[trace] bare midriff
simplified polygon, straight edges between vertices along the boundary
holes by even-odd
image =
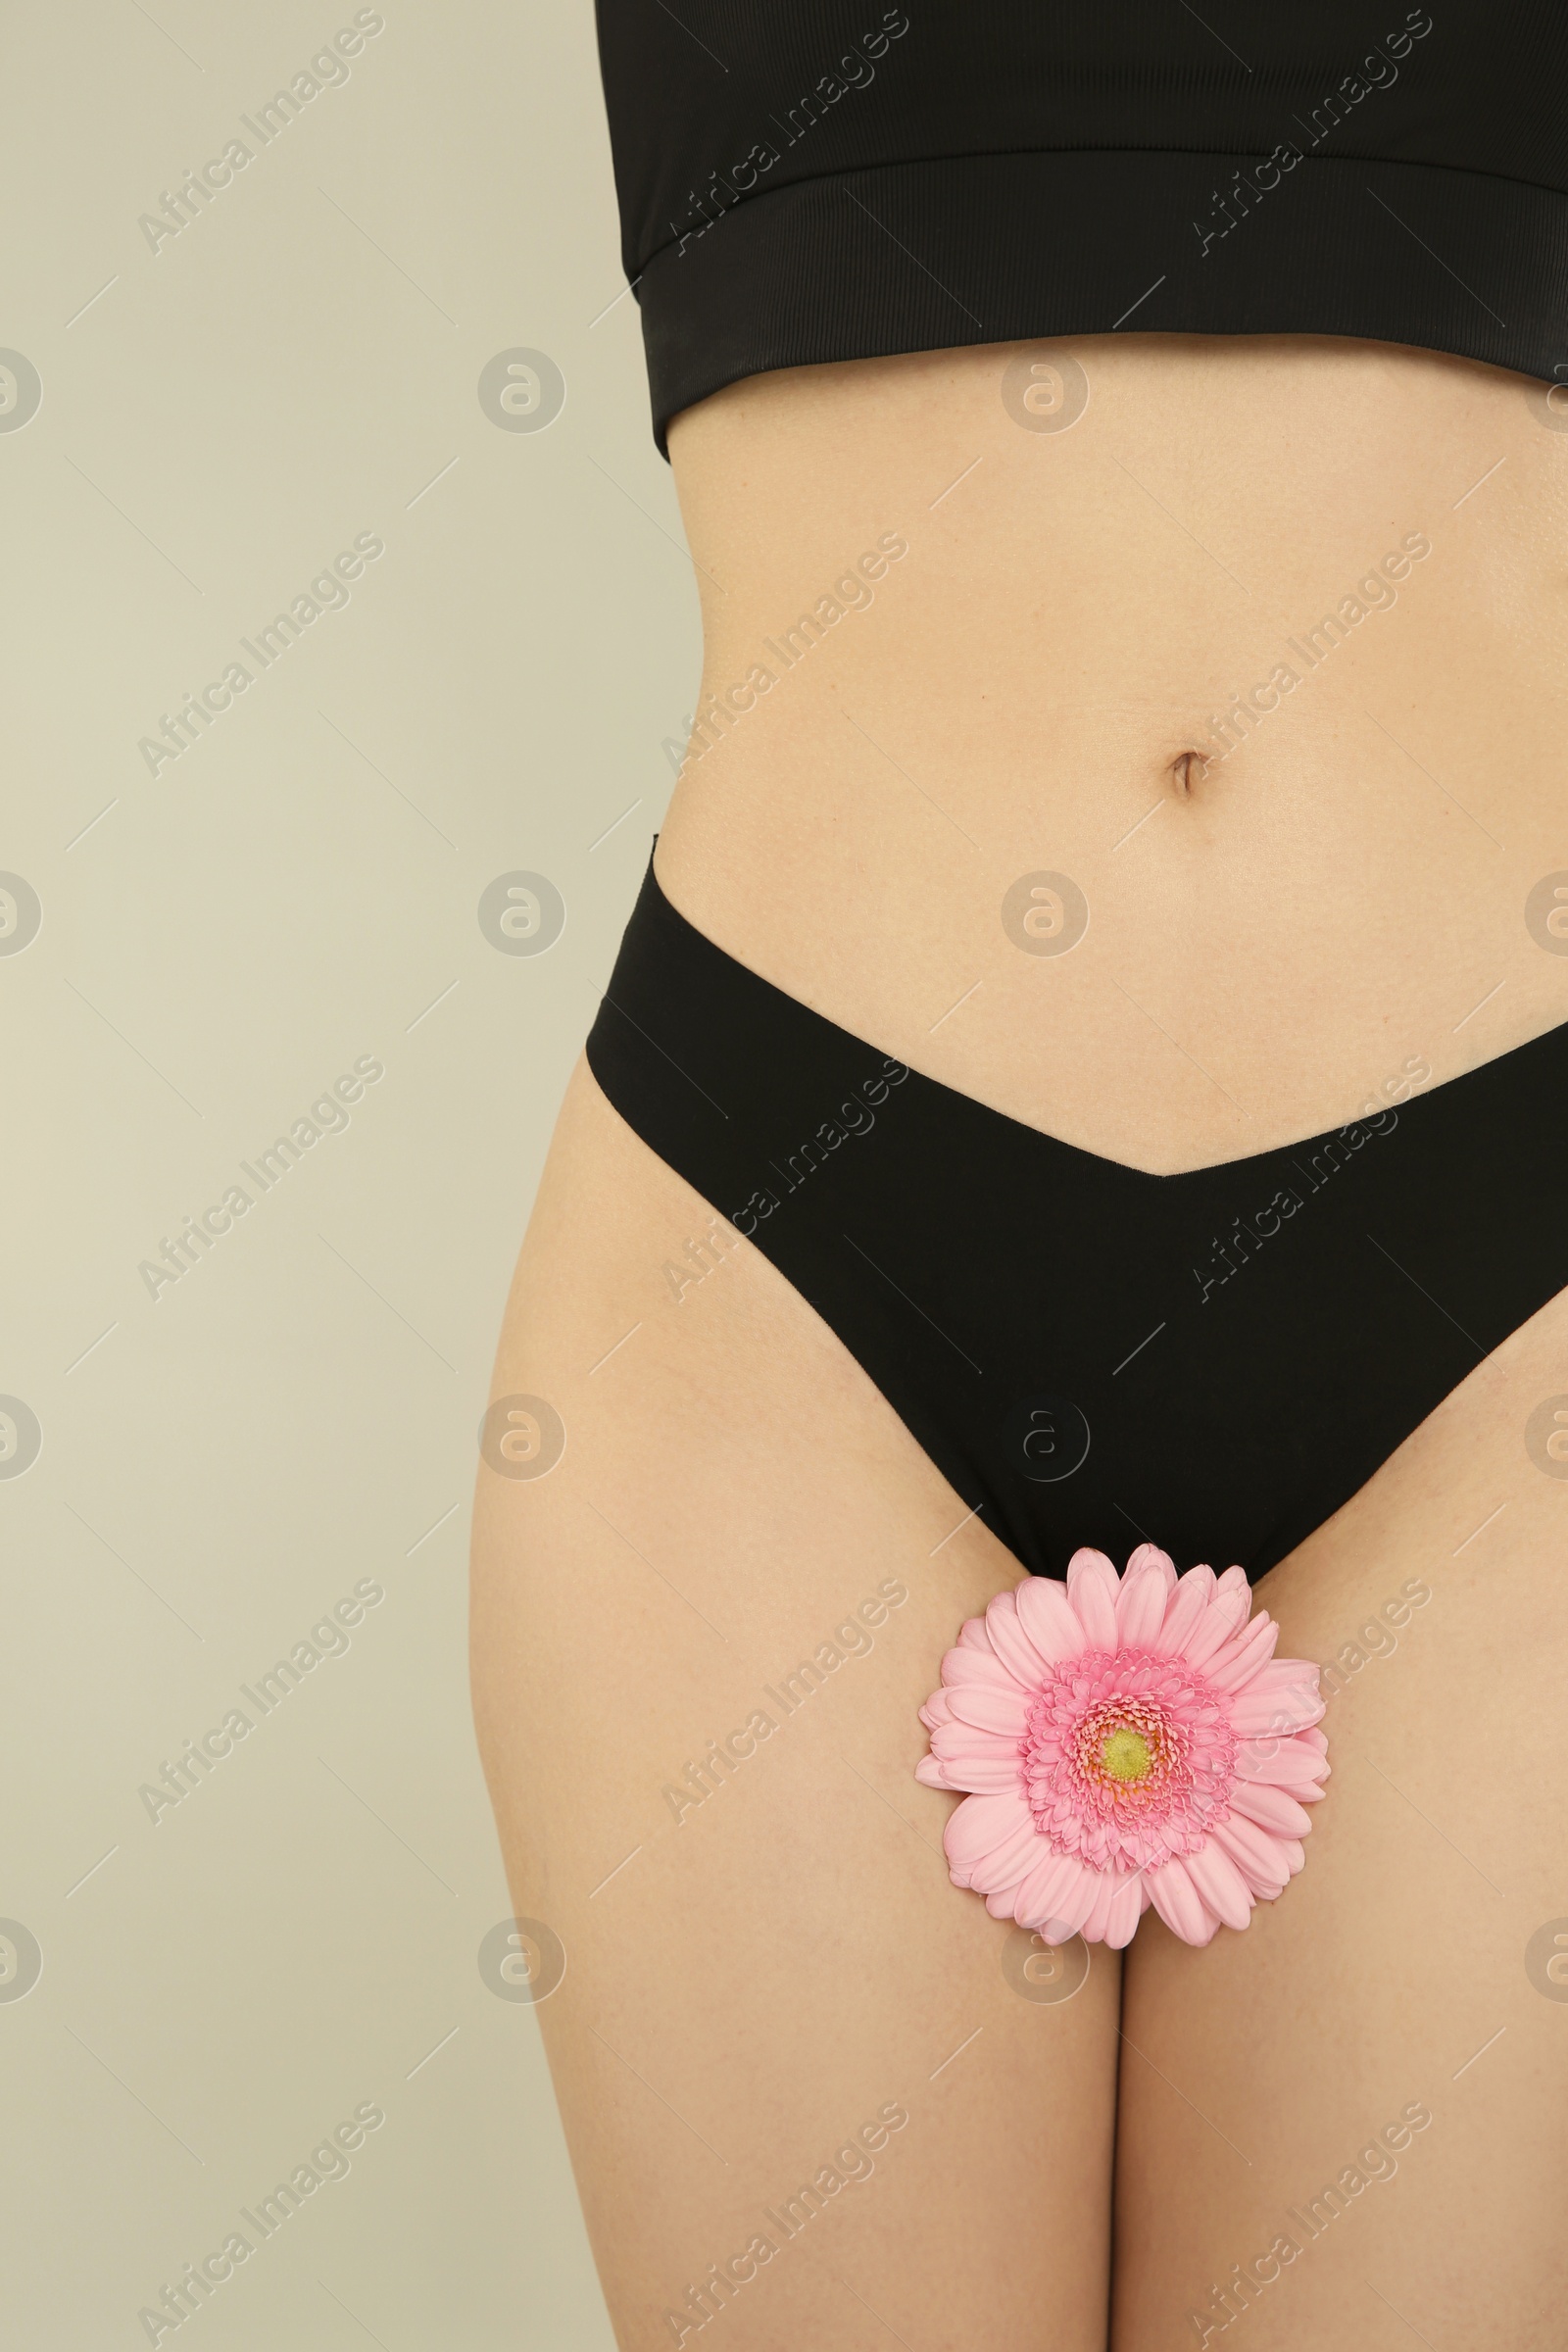
[[[1248,1155],[1344,1124],[1480,1064],[1568,1018],[1568,422],[1541,384],[1486,366],[1394,346],[1319,338],[1115,336],[1059,345],[990,347],[784,371],[740,382],[676,418],[669,445],[704,606],[705,664],[697,731],[657,850],[662,885],[687,917],[739,960],[878,1048],[1018,1120],[1112,1159],[1162,1172]]]

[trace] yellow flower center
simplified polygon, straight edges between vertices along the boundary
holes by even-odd
[[[1102,1742],[1101,1761],[1105,1771],[1118,1782],[1133,1782],[1146,1778],[1152,1769],[1152,1759],[1148,1743],[1143,1734],[1129,1726],[1121,1725],[1110,1731]]]

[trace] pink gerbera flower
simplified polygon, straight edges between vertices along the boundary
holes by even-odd
[[[1081,1548],[1070,1561],[1065,1585],[1030,1575],[967,1623],[942,1662],[942,1686],[919,1712],[932,1737],[916,1775],[927,1786],[965,1793],[948,1821],[944,1842],[954,1885],[984,1894],[988,1909],[1060,1944],[1075,1935],[1124,1947],[1151,1902],[1176,1936],[1206,1944],[1220,1924],[1244,1929],[1257,1898],[1274,1899],[1302,1863],[1307,1804],[1321,1797],[1328,1768],[1316,1665],[1272,1657],[1279,1629],[1263,1610],[1250,1620],[1250,1590],[1243,1569],[1196,1566],[1179,1578],[1168,1555],[1147,1543],[1133,1552],[1122,1579],[1103,1553]]]

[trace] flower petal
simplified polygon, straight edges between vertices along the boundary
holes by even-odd
[[[970,1865],[969,1885],[980,1893],[1004,1892],[1010,1897],[1004,1915],[1012,1916],[1011,1896],[1035,1864],[1044,1841],[1031,1812],[1021,1806],[1016,1827],[995,1847]]]
[[[1208,1835],[1236,1864],[1254,1894],[1270,1900],[1283,1890],[1291,1874],[1282,1842],[1234,1812],[1227,1821],[1215,1825]]]
[[[1032,1691],[1037,1690],[1049,1672],[1050,1661],[1042,1655],[1030,1639],[1019,1612],[1016,1592],[1008,1590],[997,1594],[986,1609],[987,1628],[998,1658],[1020,1686]]]
[[[1049,1665],[1060,1664],[1080,1655],[1088,1644],[1082,1623],[1069,1601],[1063,1585],[1055,1579],[1031,1576],[1014,1590],[1014,1598],[1020,1624],[1032,1644]]]
[[[975,1647],[957,1646],[946,1651],[942,1664],[943,1685],[950,1687],[960,1684],[1005,1690],[1018,1688],[1018,1680],[1004,1660],[990,1647],[983,1651]]]
[[[1260,1610],[1241,1632],[1212,1656],[1204,1669],[1205,1678],[1218,1689],[1239,1691],[1262,1665],[1270,1661],[1279,1637],[1279,1628],[1265,1610]]]
[[[1121,1882],[1114,1874],[1107,1872],[1101,1876],[1090,1912],[1079,1931],[1086,1942],[1102,1941],[1110,1918],[1112,1907],[1121,1889]]]
[[[1013,1749],[969,1731],[967,1727],[947,1726],[933,1734],[931,1751],[941,1767],[948,1787],[957,1791],[1024,1801],[1020,1759]]]
[[[1004,1690],[986,1685],[962,1684],[949,1687],[949,1701],[952,1717],[955,1721],[997,1736],[1016,1740],[1022,1738],[1028,1719],[1030,1695],[1010,1680]]]
[[[1066,1582],[1068,1599],[1084,1627],[1091,1648],[1113,1653],[1117,1646],[1116,1606],[1119,1585],[1114,1567],[1105,1554],[1083,1546],[1069,1560]]]
[[[1185,1858],[1187,1870],[1207,1908],[1217,1913],[1222,1922],[1234,1930],[1244,1930],[1249,1923],[1252,1906],[1251,1890],[1237,1864],[1218,1844],[1211,1841]]]
[[[1152,1543],[1147,1542],[1134,1549],[1127,1563],[1127,1575],[1151,1566],[1158,1570],[1166,1595],[1173,1592],[1177,1583],[1177,1576],[1173,1561],[1169,1555]]]
[[[1149,1646],[1158,1654],[1166,1655],[1184,1652],[1190,1634],[1205,1614],[1215,1588],[1212,1570],[1203,1564],[1192,1568],[1181,1577],[1168,1599],[1162,1625]]]
[[[978,1616],[966,1620],[959,1631],[959,1645],[989,1650],[990,1644],[984,1618]]]
[[[1082,1867],[1075,1858],[1048,1847],[1015,1891],[1015,1916],[1021,1925],[1037,1930],[1041,1922],[1055,1917],[1055,1905],[1077,1883]]]
[[[1154,1555],[1142,1561],[1136,1553],[1123,1578],[1116,1597],[1115,1612],[1119,1642],[1122,1646],[1148,1648],[1163,1622],[1169,1586],[1159,1564],[1164,1555],[1154,1553],[1152,1545],[1144,1545],[1141,1552]]]
[[[1260,1872],[1255,1876],[1250,1864],[1233,1852],[1233,1857],[1260,1900],[1276,1900],[1291,1879],[1304,1864],[1304,1850],[1299,1840],[1273,1840],[1272,1881],[1263,1885]],[[1225,1834],[1221,1840],[1228,1852],[1232,1851],[1231,1841],[1239,1828],[1247,1826],[1234,1813],[1223,1827]],[[1212,1835],[1219,1837],[1217,1829]]]
[[[1315,1693],[1319,1690],[1320,1670],[1317,1664],[1303,1659],[1275,1657],[1262,1665],[1248,1688],[1281,1689],[1299,1685],[1307,1687]]]
[[[1193,1629],[1184,1646],[1183,1655],[1189,1665],[1200,1668],[1227,1643],[1247,1621],[1250,1612],[1250,1596],[1244,1578],[1240,1589],[1222,1579],[1218,1580],[1204,1615]],[[1235,1573],[1227,1569],[1226,1579]]]
[[[1250,1742],[1239,1750],[1234,1763],[1241,1783],[1259,1783],[1287,1788],[1299,1799],[1309,1788],[1314,1795],[1320,1793],[1315,1785],[1327,1770],[1326,1760],[1320,1751],[1308,1743],[1309,1735],[1303,1734],[1295,1737]]]
[[[1102,1939],[1108,1949],[1121,1949],[1130,1941],[1150,1898],[1141,1876],[1135,1875],[1119,1887],[1112,1899]]]
[[[1192,1945],[1203,1945],[1210,1941],[1219,1922],[1205,1907],[1181,1859],[1173,1857],[1157,1868],[1145,1873],[1145,1884],[1154,1908],[1173,1935]]]
[[[1008,1843],[1021,1824],[1032,1820],[1021,1792],[1011,1795],[970,1794],[954,1811],[945,1826],[943,1843],[951,1871],[956,1884],[967,1886],[976,1867],[983,1867],[987,1858],[997,1853]]]
[[[1287,1736],[1305,1730],[1319,1721],[1325,1709],[1322,1701],[1301,1685],[1269,1690],[1251,1686],[1230,1697],[1229,1720],[1235,1733],[1250,1740],[1265,1735]]]
[[[1069,1857],[1073,1875],[1062,1887],[1053,1893],[1049,1907],[1037,1922],[1031,1922],[1049,1942],[1059,1943],[1080,1933],[1094,1906],[1102,1874]]]
[[[946,1778],[942,1764],[934,1755],[928,1754],[920,1759],[914,1769],[914,1776],[922,1785],[939,1789],[948,1789],[951,1785]]]
[[[1276,1837],[1302,1838],[1311,1830],[1311,1820],[1298,1801],[1283,1788],[1252,1782],[1237,1783],[1231,1792],[1231,1809]]]

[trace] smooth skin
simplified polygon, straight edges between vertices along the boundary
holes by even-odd
[[[1568,1386],[1568,1298],[1559,1298],[1478,1368],[1350,1502],[1259,1585],[1288,1653],[1338,1663],[1328,1793],[1287,1894],[1195,1952],[1147,1915],[1127,1954],[1049,1958],[948,1883],[939,1840],[954,1800],[912,1780],[942,1650],[1019,1566],[954,1494],[843,1347],[774,1270],[623,1125],[582,1065],[569,1086],[506,1312],[493,1395],[548,1398],[567,1437],[547,1476],[479,1475],[474,1531],[474,1687],[480,1737],[518,1916],[548,1922],[567,1948],[566,1978],[539,2011],[606,2297],[627,2352],[709,2334],[743,2351],[1146,2351],[1237,2338],[1262,2352],[1560,2342],[1568,2008],[1533,1937],[1568,1911],[1561,1765],[1568,1686],[1568,1486],[1526,1451],[1529,1415]],[[678,419],[670,445],[706,604],[708,688],[721,692],[885,530],[910,552],[681,779],[658,854],[669,896],[722,946],[887,1052],[1084,1148],[1158,1170],[1246,1155],[1349,1118],[1413,1057],[1440,1082],[1568,1017],[1568,965],[1524,926],[1527,891],[1568,860],[1561,774],[1565,443],[1517,377],[1383,346],[1140,338],[1074,345],[1094,397],[1070,434],[1023,431],[998,398],[1008,351],[951,353],[756,379]],[[1227,761],[1185,766],[1225,688],[1245,688],[1411,529],[1433,550]],[[1006,886],[1038,867],[1071,873],[1093,907],[1085,942],[1059,960],[1018,956],[997,919]]]

